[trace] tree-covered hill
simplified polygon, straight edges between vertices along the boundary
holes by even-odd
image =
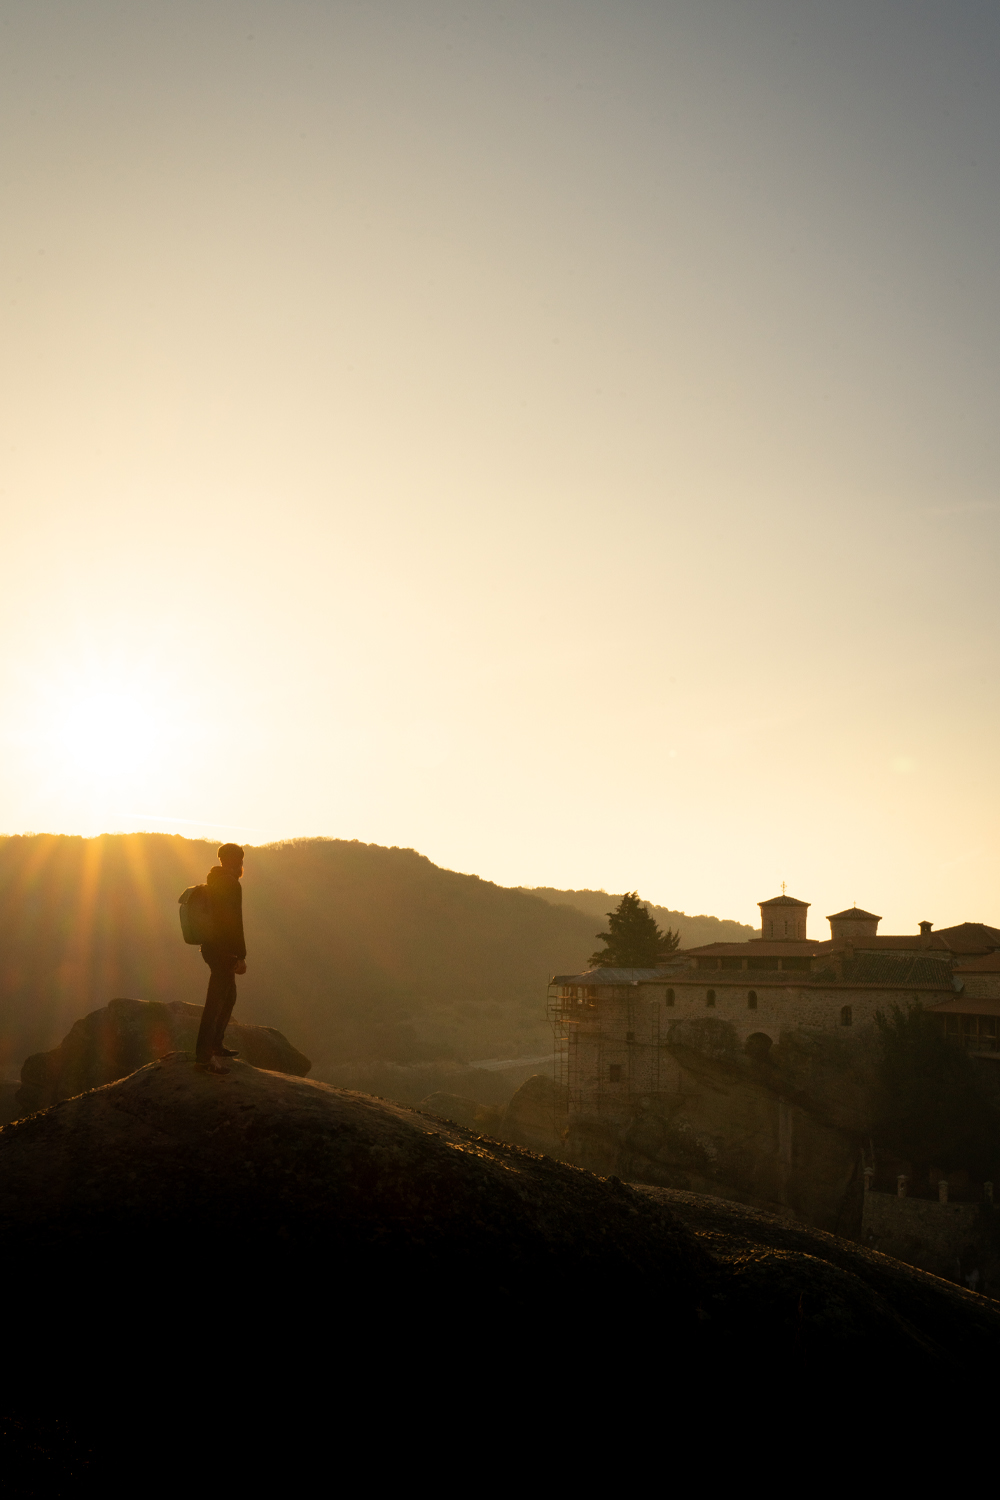
[[[716,942],[744,942],[759,934],[759,930],[741,922],[704,915],[692,916],[660,906],[643,899],[642,903],[660,928],[679,932],[681,948],[694,947]],[[523,891],[540,897],[556,905],[570,906],[600,920],[622,900],[622,893],[611,895],[602,890],[565,890],[541,887],[537,888],[519,887]]]
[[[240,982],[237,1020],[276,1026],[314,1061],[313,1077],[322,1077],[339,1064],[371,1059],[399,1062],[527,1056],[544,1052],[552,1042],[544,1011],[548,974],[585,968],[600,924],[588,911],[438,867],[413,850],[326,839],[305,839],[247,850],[244,894],[249,973]],[[130,834],[93,838],[39,835],[0,838],[0,1073],[18,1069],[25,1055],[57,1045],[74,1021],[118,997],[202,1002],[208,972],[197,950],[182,943],[176,898],[187,885],[202,881],[216,857],[214,844],[161,834]],[[604,912],[610,899],[597,892]]]
[[[474,1059],[542,1053],[552,1041],[543,1010],[549,972],[583,967],[594,945],[594,922],[583,914],[472,876],[441,869],[413,850],[311,838],[247,851],[244,886],[249,971],[240,984],[238,1019],[277,1026],[314,1060],[314,1077],[336,1064],[363,1058],[415,1061],[435,1058]],[[183,887],[202,880],[215,860],[215,846],[175,836],[135,833],[94,838],[39,835],[0,838],[0,1068],[9,1073],[27,1054],[56,1045],[75,1020],[117,996],[202,1001],[208,973],[197,950],[182,943],[176,901]]]

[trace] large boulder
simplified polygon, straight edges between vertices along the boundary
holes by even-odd
[[[173,1051],[194,1049],[203,1008],[189,1003],[120,998],[76,1022],[61,1044],[50,1051],[29,1056],[21,1068],[21,1085],[15,1095],[15,1119],[126,1076]],[[312,1064],[278,1031],[269,1027],[231,1023],[225,1040],[253,1067],[305,1077]]]
[[[206,1358],[232,1358],[242,1346],[269,1369],[312,1370],[316,1359],[290,1353],[293,1332],[319,1349],[343,1343],[400,1355],[480,1328],[533,1326],[559,1307],[561,1348],[610,1358],[613,1370],[645,1368],[654,1349],[657,1391],[681,1395],[710,1371],[743,1382],[808,1374],[813,1383],[849,1379],[855,1396],[894,1381],[902,1389],[960,1389],[969,1368],[987,1368],[1000,1357],[1000,1315],[992,1303],[862,1247],[715,1200],[625,1185],[384,1101],[236,1063],[225,1077],[196,1073],[190,1054],[172,1054],[105,1086],[0,1129],[0,1257],[32,1322],[21,1348],[40,1351],[50,1369],[58,1341],[78,1347],[87,1327],[109,1336],[149,1308],[160,1318],[187,1309],[192,1339],[207,1340]],[[211,1326],[228,1308],[242,1324]]]
[[[499,1131],[501,1138],[534,1151],[561,1156],[565,1154],[563,1135],[567,1109],[566,1089],[556,1084],[551,1075],[534,1074],[521,1085],[507,1105]]]

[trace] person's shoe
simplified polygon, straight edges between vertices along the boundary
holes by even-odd
[[[220,1075],[224,1075],[229,1073],[230,1069],[219,1063],[214,1057],[209,1063],[195,1063],[195,1071]]]
[[[238,1057],[240,1054],[238,1050],[224,1047],[218,1047],[213,1054],[216,1057],[226,1057],[231,1058]]]

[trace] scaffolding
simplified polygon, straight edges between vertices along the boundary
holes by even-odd
[[[582,1113],[616,1113],[634,1111],[640,1099],[663,1092],[661,1073],[661,1001],[644,997],[638,982],[606,987],[599,1001],[597,986],[561,983],[553,978],[547,990],[547,1016],[553,1028],[554,1123],[559,1133],[565,1126],[567,1115]]]

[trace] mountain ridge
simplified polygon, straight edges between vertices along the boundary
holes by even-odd
[[[437,866],[418,851],[319,837],[248,848],[243,892],[249,955],[234,1020],[277,1027],[312,1059],[315,1078],[355,1061],[377,1059],[397,1063],[535,1056],[552,1045],[544,1004],[549,975],[586,968],[597,925],[591,916],[573,907]],[[41,834],[4,836],[0,844],[0,1069],[12,1077],[26,1056],[57,1047],[74,1023],[117,997],[202,1004],[208,975],[197,949],[183,944],[176,901],[184,887],[202,881],[216,859],[216,844],[177,835],[140,833],[84,837]]]
[[[705,914],[693,915],[667,908],[641,897],[639,898],[661,928],[679,932],[681,947],[697,947],[713,942],[743,942],[760,935],[760,929],[729,919],[722,919]],[[519,890],[538,896],[554,905],[565,905],[603,919],[621,900],[624,893],[610,894],[603,890],[561,890],[557,888],[518,886]]]

